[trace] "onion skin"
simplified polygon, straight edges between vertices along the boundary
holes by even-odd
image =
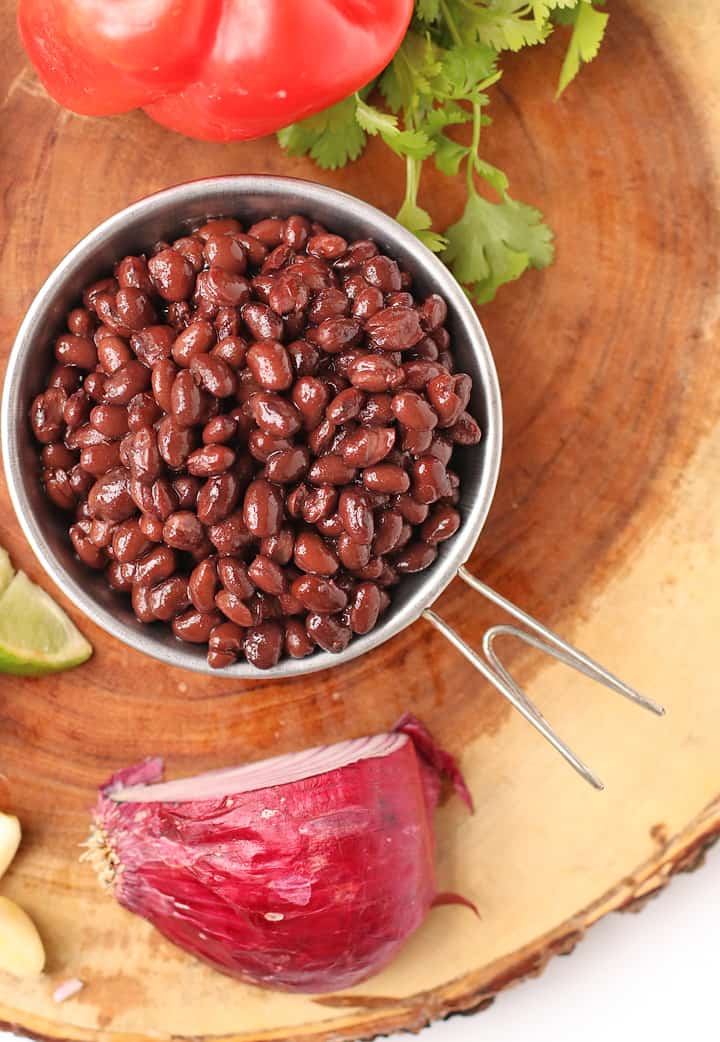
[[[385,967],[425,917],[437,896],[431,816],[441,790],[438,770],[427,757],[433,741],[421,725],[421,749],[411,732],[416,722],[403,720],[398,728],[411,736],[387,755],[370,758],[299,781],[197,802],[115,802],[111,796],[120,787],[160,781],[163,762],[152,759],[116,774],[101,791],[96,811],[92,858],[122,906],[152,922],[168,939],[220,970],[255,985],[296,992],[323,993],[348,988]],[[450,774],[457,769],[449,757],[444,768]],[[453,783],[465,787],[458,771]]]

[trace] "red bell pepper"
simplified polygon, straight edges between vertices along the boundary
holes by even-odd
[[[402,41],[412,13],[414,0],[18,0],[18,23],[23,43],[45,87],[61,105],[84,115],[108,115],[141,106],[157,121],[186,135],[207,140],[223,141],[261,136],[328,107],[367,83],[388,63]]]

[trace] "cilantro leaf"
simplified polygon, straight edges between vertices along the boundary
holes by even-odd
[[[435,136],[435,166],[443,173],[452,176],[458,173],[460,165],[470,152],[470,147],[457,143],[442,133]]]
[[[476,33],[479,40],[499,51],[506,50],[517,51],[526,46],[531,46],[544,42],[551,30],[546,19],[537,20],[527,0],[492,0],[486,5],[468,3],[464,9],[464,23]]]
[[[506,194],[500,203],[491,203],[473,191],[469,198],[462,217],[445,232],[449,244],[441,257],[451,268],[459,281],[466,284],[474,300],[479,304],[491,300],[501,285],[517,278],[529,267],[544,268],[552,261],[554,253],[550,229],[542,223],[542,215],[534,208],[514,200]]]
[[[291,155],[310,155],[323,169],[334,169],[344,166],[347,162],[358,158],[366,145],[366,134],[356,118],[357,98],[353,95],[320,113],[293,124],[277,132],[279,144]]]
[[[440,12],[440,0],[416,0],[415,7],[415,16],[420,22],[431,23],[436,21]]]
[[[441,252],[447,245],[447,239],[438,233],[432,231],[431,226],[432,220],[430,214],[411,199],[406,199],[396,217],[399,222],[411,231],[433,252]]]
[[[582,0],[572,14],[573,31],[561,70],[556,94],[558,98],[579,72],[581,63],[591,61],[597,54],[604,36],[609,15],[594,8],[589,0]]]

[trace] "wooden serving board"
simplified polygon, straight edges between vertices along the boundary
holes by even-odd
[[[720,289],[718,16],[714,0],[679,6],[671,0],[616,0],[603,53],[557,104],[552,96],[563,43],[509,61],[493,103],[494,127],[487,132],[487,157],[511,172],[516,197],[538,204],[557,232],[557,264],[506,289],[481,313],[500,369],[507,431],[500,490],[470,566],[477,574],[668,706],[662,722],[529,652],[511,661],[564,737],[602,774],[608,791],[591,792],[434,631],[421,622],[363,660],[304,680],[241,683],[168,669],[125,648],[68,608],[96,648],[91,663],[63,676],[39,680],[0,678],[0,805],[19,814],[26,832],[22,851],[0,890],[29,909],[48,944],[48,977],[27,984],[0,974],[0,1022],[31,1035],[59,1039],[139,1042],[146,1039],[343,1040],[422,1025],[451,1011],[480,1008],[511,982],[540,970],[551,954],[570,949],[594,920],[662,888],[674,871],[692,865],[720,829],[720,719],[716,659],[720,611],[720,428],[720,354],[717,347]],[[173,776],[386,728],[405,710],[413,710],[461,760],[478,806],[474,819],[453,799],[437,814],[440,889],[460,891],[478,904],[480,922],[461,908],[437,908],[387,971],[346,994],[327,998],[295,997],[242,986],[193,961],[105,897],[78,856],[96,786],[113,770],[150,753],[164,755]],[[14,34],[12,0],[3,0],[2,21],[0,184],[4,206],[0,243],[0,358],[3,363],[24,310],[46,274],[83,233],[128,202],[171,183],[212,174],[246,172],[290,173],[335,184],[394,213],[401,195],[401,169],[373,142],[361,162],[333,175],[283,155],[272,140],[225,146],[203,145],[172,135],[138,113],[112,119],[83,119],[58,110],[30,72]],[[456,582],[441,599],[440,611],[472,642],[492,617]],[[0,540],[35,580],[46,582],[15,521],[4,485],[0,484]],[[454,218],[461,207],[461,187],[427,173],[422,193],[442,224]],[[87,982],[83,993],[59,1007],[51,1002],[53,987],[71,976]]]

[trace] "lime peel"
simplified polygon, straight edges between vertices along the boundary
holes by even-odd
[[[24,572],[18,572],[0,596],[0,672],[22,675],[42,675],[68,669],[85,662],[92,655],[92,648],[59,605],[40,587],[30,581]]]

